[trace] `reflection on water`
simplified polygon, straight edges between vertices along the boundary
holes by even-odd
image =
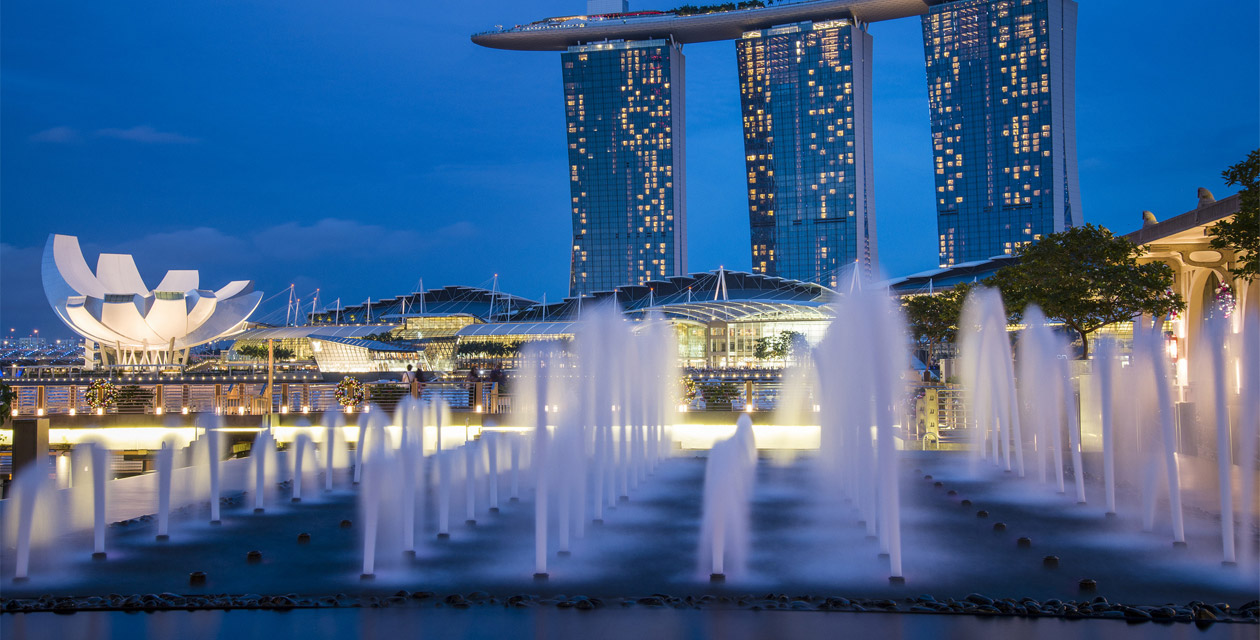
[[[1217,624],[1202,631],[1191,624],[1128,624],[1119,620],[1070,620],[899,614],[784,611],[636,609],[606,609],[589,612],[546,608],[515,610],[479,607],[468,610],[423,608],[297,610],[286,612],[256,611],[171,611],[151,613],[84,612],[71,615],[37,614],[0,614],[0,638],[11,640],[70,638],[81,640],[165,640],[173,637],[182,640],[283,640],[290,637],[311,640],[357,638],[440,638],[444,640],[518,638],[598,638],[602,640],[677,640],[697,638],[732,640],[783,638],[875,637],[892,640],[943,640],[986,637],[1057,640],[1070,638],[1120,640],[1205,640],[1211,638],[1256,638],[1255,624]]]

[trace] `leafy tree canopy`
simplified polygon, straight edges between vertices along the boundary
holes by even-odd
[[[268,359],[268,348],[264,345],[243,345],[235,348],[236,352],[243,357],[264,360]],[[291,360],[295,357],[295,353],[291,349],[280,347],[274,347],[274,357],[276,361],[287,360]]]
[[[902,303],[911,335],[928,353],[928,361],[924,364],[931,366],[936,359],[937,351],[942,344],[955,340],[964,300],[973,287],[970,283],[961,283],[948,290],[930,294],[918,295],[903,299]]]
[[[1106,325],[1129,320],[1143,313],[1159,316],[1184,309],[1185,304],[1180,295],[1171,292],[1174,271],[1162,262],[1137,263],[1143,251],[1141,247],[1103,227],[1087,224],[1046,236],[1036,243],[1022,246],[1018,254],[1020,261],[997,272],[985,282],[1001,290],[1007,309],[1013,319],[1019,319],[1029,304],[1037,304],[1047,317],[1060,320],[1080,336],[1082,343],[1082,359],[1088,356],[1088,334]]]
[[[1230,186],[1240,185],[1242,189],[1239,193],[1239,211],[1232,219],[1213,224],[1208,230],[1212,235],[1210,243],[1213,248],[1233,250],[1237,262],[1232,272],[1234,276],[1250,281],[1260,275],[1260,148],[1250,152],[1245,160],[1241,161],[1222,172],[1225,183]]]
[[[10,385],[0,382],[0,426],[11,419],[11,415],[13,403],[16,399],[16,394]]]
[[[785,361],[788,357],[800,355],[807,349],[808,345],[807,341],[802,333],[795,331],[785,330],[776,335],[759,338],[754,342],[754,357],[761,360],[772,359],[781,359]]]

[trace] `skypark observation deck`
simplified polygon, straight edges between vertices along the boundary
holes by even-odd
[[[745,32],[799,22],[847,18],[866,23],[927,14],[930,0],[816,0],[773,6],[690,15],[651,11],[585,16],[555,17],[527,24],[477,33],[472,36],[473,43],[486,47],[508,50],[543,51],[565,51],[569,46],[611,40],[643,40],[672,38],[675,43],[684,44],[739,39]]]

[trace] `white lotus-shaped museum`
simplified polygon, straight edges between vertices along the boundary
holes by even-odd
[[[95,274],[88,267],[76,236],[54,234],[49,237],[43,254],[42,275],[45,292],[56,314],[76,333],[114,352],[113,364],[155,364],[176,362],[176,358],[186,361],[187,349],[242,331],[245,322],[261,302],[262,293],[253,291],[253,281],[233,281],[217,291],[199,289],[199,273],[195,270],[170,270],[154,289],[150,290],[139,274],[132,255],[100,253]]]

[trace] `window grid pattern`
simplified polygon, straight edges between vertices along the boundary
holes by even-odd
[[[805,23],[746,33],[737,43],[752,250],[752,267],[754,272],[834,286],[837,268],[857,260],[869,244],[859,237],[865,228],[855,218],[865,215],[866,200],[855,164],[865,159],[856,128],[863,126],[861,102],[855,92],[854,36],[858,29],[847,21]]]
[[[676,275],[685,269],[685,222],[682,201],[681,169],[682,49],[663,40],[576,46],[562,54],[573,229],[570,294],[579,295]]]
[[[1014,252],[1022,245],[1057,231],[1053,187],[1054,161],[1064,150],[1053,148],[1064,132],[1054,132],[1051,89],[1052,57],[1063,53],[1052,49],[1049,0],[966,0],[933,6],[922,20],[931,119],[940,266],[947,266]],[[1070,200],[1063,197],[1064,207],[1070,210]],[[1071,225],[1070,211],[1064,218]]]

